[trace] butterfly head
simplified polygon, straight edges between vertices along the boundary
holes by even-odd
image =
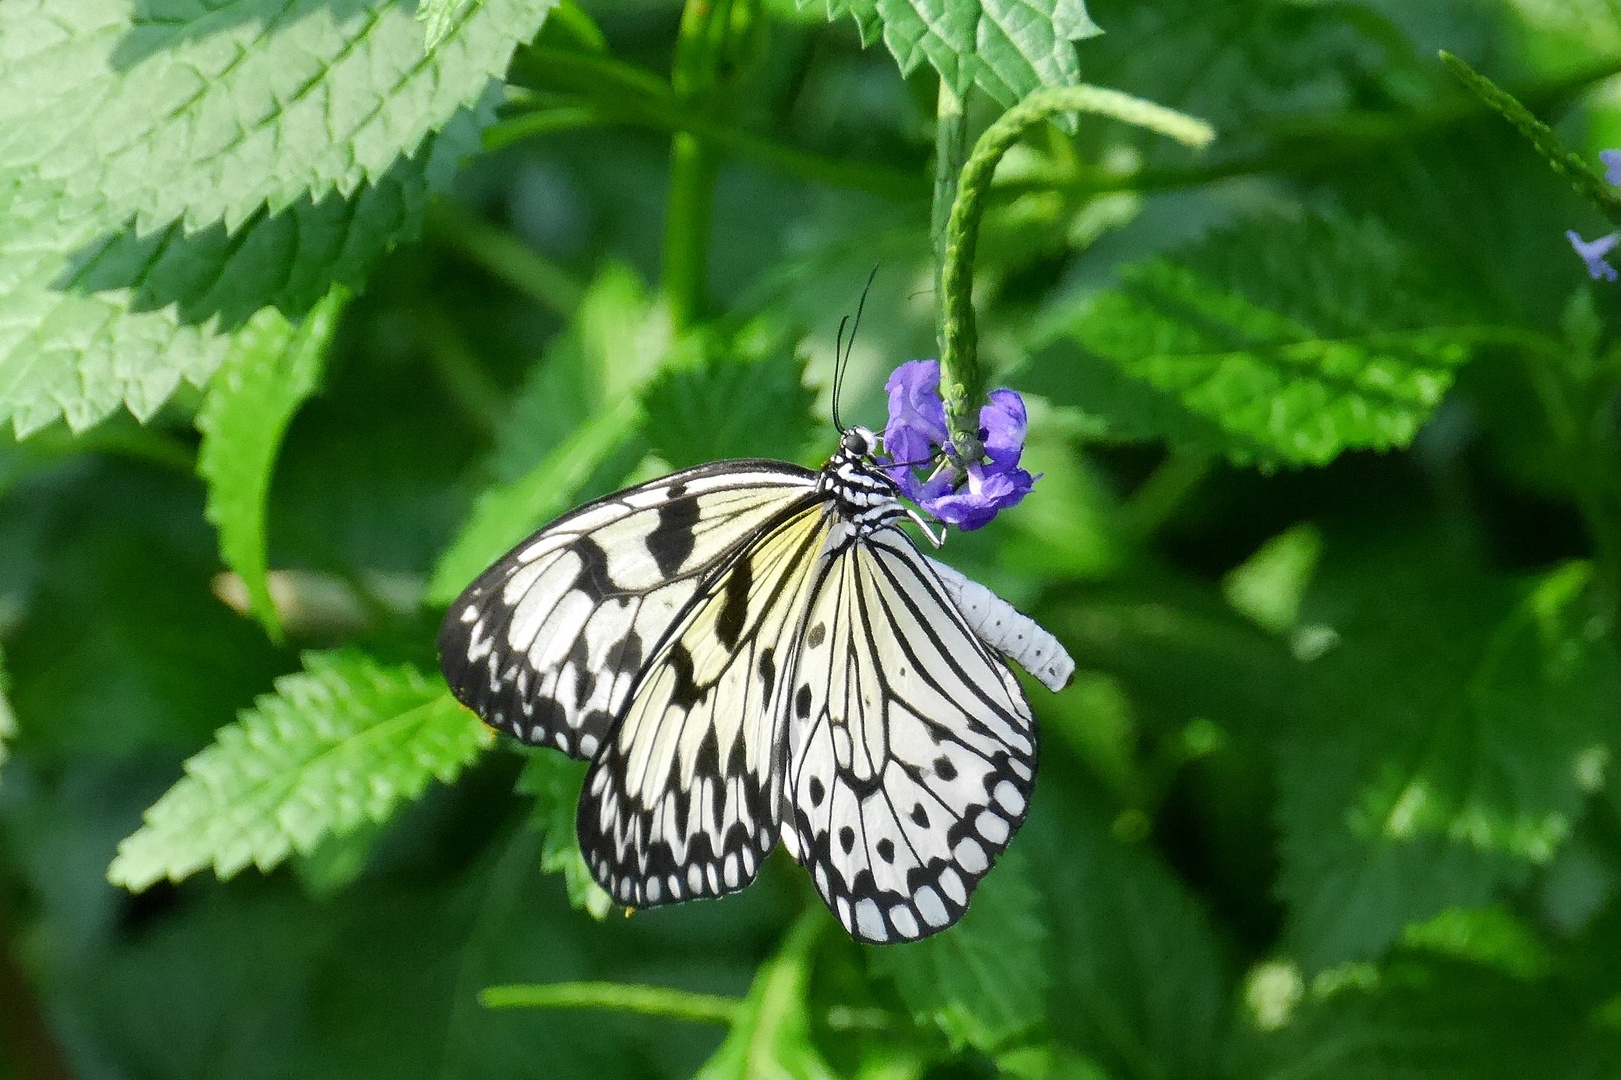
[[[841,433],[840,448],[843,453],[855,459],[871,458],[877,446],[877,437],[871,430],[859,426],[846,429]]]

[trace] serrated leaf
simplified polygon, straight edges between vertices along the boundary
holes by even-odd
[[[1470,330],[1451,316],[1448,304],[1416,273],[1404,248],[1373,225],[1315,218],[1300,222],[1263,217],[1201,241],[1174,258],[1157,258],[1123,268],[1119,287],[1055,308],[1044,332],[1112,362],[1121,371],[1179,399],[1184,407],[1219,428],[1227,455],[1237,462],[1323,464],[1347,449],[1405,447],[1450,387],[1454,372],[1471,355]]]
[[[229,335],[262,308],[273,304],[290,318],[302,318],[337,282],[359,289],[376,259],[392,245],[415,234],[430,192],[448,184],[462,155],[476,146],[480,119],[466,112],[418,153],[348,199],[303,200],[279,214],[259,214],[232,236],[220,225],[188,236],[178,224],[146,237],[104,230],[84,200],[15,176],[0,176],[0,423],[8,419],[21,437],[63,418],[75,432],[93,425],[121,406],[143,422],[185,381],[200,386],[215,372],[229,345]]]
[[[202,435],[196,466],[209,491],[204,513],[219,531],[221,558],[244,581],[250,610],[276,642],[282,639],[282,626],[268,588],[267,503],[273,468],[283,434],[298,408],[316,387],[347,294],[335,290],[295,327],[275,308],[265,308],[233,336],[232,345],[194,422]]]
[[[796,923],[777,955],[760,966],[748,995],[721,1046],[699,1072],[694,1080],[834,1080],[834,1075],[811,1040],[811,1027],[806,997],[810,972],[810,954],[821,930],[827,925],[827,917],[816,909]]]
[[[1009,852],[976,890],[971,906],[956,926],[922,941],[865,950],[870,970],[893,979],[904,1002],[920,1023],[937,1027],[957,1051],[967,1046],[992,1054],[1020,1036],[1033,1032],[1044,1022],[1048,988],[1048,931],[1043,919],[1042,898],[1029,880],[1029,869],[1023,857]]]
[[[308,855],[326,836],[349,833],[369,821],[384,821],[400,804],[416,797],[431,779],[451,782],[492,738],[492,732],[456,702],[442,683],[407,665],[386,667],[353,653],[307,653],[304,671],[277,679],[275,693],[262,696],[236,722],[219,730],[214,743],[187,761],[186,775],[147,811],[142,828],[121,843],[107,876],[113,883],[137,892],[164,878],[177,881],[209,866],[223,879],[252,864],[266,871],[296,852]]]
[[[804,363],[783,334],[764,333],[761,340],[693,344],[702,355],[692,363],[669,363],[643,392],[644,430],[653,451],[676,468],[725,459],[758,457],[796,460],[818,422],[811,412],[816,394],[804,385]]]
[[[1607,617],[1590,590],[1591,567],[1573,563],[1522,587],[1481,573],[1439,544],[1420,554],[1410,545],[1368,544],[1360,558],[1341,563],[1308,595],[1307,608],[1336,633],[1339,643],[1304,669],[1298,719],[1279,739],[1280,894],[1289,907],[1287,935],[1307,972],[1378,957],[1411,922],[1429,919],[1451,906],[1481,907],[1557,853],[1621,741],[1621,662],[1608,640]]]
[[[1008,107],[1038,88],[1076,85],[1081,77],[1074,43],[1102,32],[1089,16],[1084,0],[825,0],[830,20],[847,14],[855,19],[865,44],[880,32],[903,74],[910,74],[925,59],[960,98],[976,85],[1001,104]],[[799,0],[802,8],[816,0]]]
[[[1378,18],[1361,9],[1351,14],[1332,5],[1299,4],[1269,0],[1230,0],[1214,5],[1195,0],[1159,0],[1151,5],[1131,0],[1089,0],[1095,19],[1107,32],[1084,48],[1083,58],[1089,81],[1141,95],[1212,122],[1227,140],[1242,137],[1259,122],[1292,115],[1325,116],[1354,106],[1367,85],[1390,75],[1390,34],[1369,33]]]
[[[136,0],[20,0],[0,8],[0,173],[21,172],[91,204],[104,225],[120,225],[132,217],[141,235],[181,221],[190,232],[220,221],[232,232],[265,208],[275,214],[302,198],[347,197],[381,178],[459,111],[483,97],[505,70],[514,47],[539,31],[551,0],[484,0],[460,18],[430,55],[409,6],[386,0],[286,5],[274,0],[229,0],[222,4],[172,4],[156,19]]]
[[[540,751],[530,755],[517,784],[517,791],[534,799],[529,824],[542,834],[541,868],[545,873],[563,873],[567,895],[572,906],[601,921],[614,909],[614,901],[593,879],[580,850],[575,827],[576,811],[588,764],[552,752]]]
[[[422,0],[415,17],[423,24],[425,50],[431,52],[439,47],[449,36],[456,24],[473,4],[483,0]]]

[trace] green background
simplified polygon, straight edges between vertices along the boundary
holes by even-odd
[[[923,1077],[1085,1078],[1604,1077],[1621,1063],[1621,636],[1621,286],[1589,281],[1562,233],[1603,234],[1614,202],[1589,203],[1435,57],[1454,52],[1526,104],[1584,161],[1621,138],[1621,6],[1609,0],[1031,0],[721,0],[708,4],[515,0],[4,0],[0,24],[0,1077]],[[941,101],[965,100],[968,137],[1029,91],[1083,80],[1207,119],[1219,136],[1203,153],[1097,117],[1032,131],[997,171],[973,275],[987,377],[1028,397],[1034,495],[981,532],[952,535],[942,556],[1038,617],[1076,656],[1076,684],[1056,697],[1030,681],[1043,758],[1029,820],[957,928],[917,946],[857,947],[825,916],[803,871],[778,854],[742,895],[624,917],[588,886],[570,828],[581,767],[493,738],[446,696],[431,643],[446,602],[506,547],[572,504],[673,468],[729,456],[827,457],[834,331],[877,264],[840,411],[881,428],[888,371],[936,352],[932,201]],[[480,990],[547,984],[551,1008],[486,1008]]]

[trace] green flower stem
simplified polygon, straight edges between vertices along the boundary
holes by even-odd
[[[480,1002],[487,1008],[546,1008],[607,1009],[700,1022],[730,1024],[735,1018],[742,1003],[736,999],[659,987],[601,982],[578,982],[529,985],[505,985],[486,988],[479,995]]]
[[[1615,225],[1621,226],[1621,195],[1579,155],[1567,149],[1550,128],[1535,117],[1525,105],[1457,57],[1442,50],[1439,58],[1465,86],[1489,108],[1501,116],[1526,137],[1553,170],[1569,179],[1579,194],[1586,198]]]
[[[936,298],[945,295],[943,278],[947,249],[947,230],[951,208],[955,205],[961,174],[966,161],[969,145],[965,102],[957,97],[947,82],[942,78],[938,91],[936,129],[936,147],[931,229],[932,248],[934,260],[934,282]],[[946,348],[945,305],[937,303],[937,349],[942,355]]]
[[[1214,137],[1213,129],[1202,121],[1120,92],[1088,85],[1037,91],[1009,110],[980,136],[965,166],[945,229],[944,259],[941,274],[941,300],[945,333],[941,352],[942,390],[955,449],[962,460],[977,460],[983,453],[977,431],[977,406],[985,395],[984,376],[979,363],[972,300],[972,268],[979,227],[994,172],[1003,155],[1030,127],[1063,113],[1084,112],[1113,118],[1163,134],[1192,147],[1205,147]]]
[[[672,138],[662,269],[662,290],[676,333],[686,331],[702,315],[707,305],[708,244],[711,227],[714,187],[718,164],[711,148],[698,136],[689,132],[676,132]]]

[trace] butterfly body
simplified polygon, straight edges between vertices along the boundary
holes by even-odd
[[[981,586],[924,556],[897,525],[912,513],[874,459],[871,434],[853,428],[821,471],[771,461],[733,461],[698,467],[609,496],[556,520],[491,567],[451,606],[438,639],[446,677],[458,698],[496,728],[592,762],[576,818],[582,851],[597,881],[620,903],[642,907],[737,891],[748,884],[779,839],[809,871],[825,901],[855,937],[873,942],[913,939],[949,926],[1024,817],[1034,777],[1037,746],[1028,703],[998,651],[1016,657],[1055,690],[1074,668],[1052,636]]]

